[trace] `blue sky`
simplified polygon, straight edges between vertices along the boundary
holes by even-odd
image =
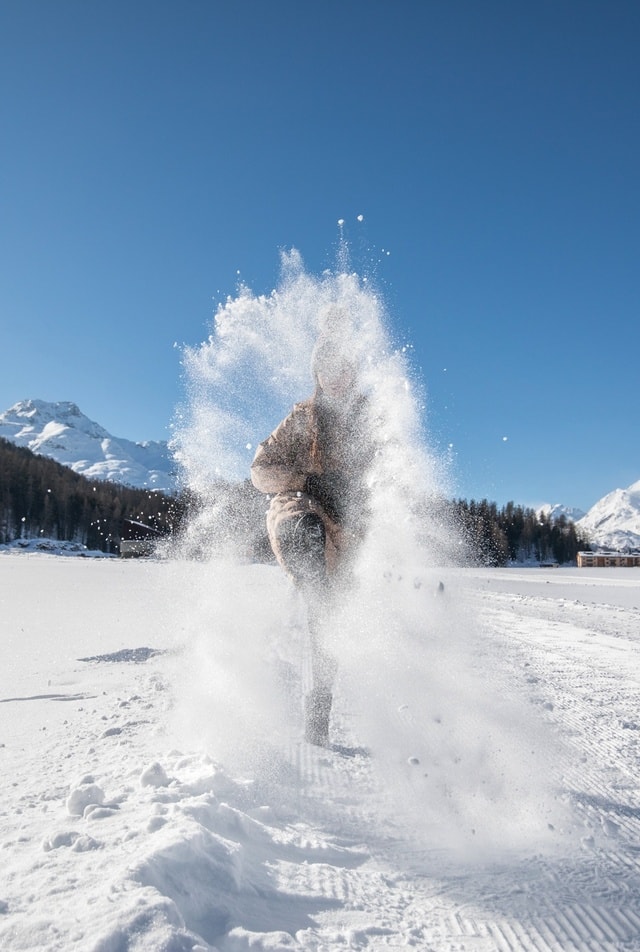
[[[207,337],[216,304],[236,292],[239,276],[254,292],[267,293],[279,282],[280,249],[296,247],[313,274],[334,266],[341,218],[355,267],[373,274],[386,301],[396,340],[412,342],[415,367],[428,391],[428,428],[438,453],[453,445],[458,495],[534,504],[547,501],[587,508],[612,489],[640,480],[637,373],[640,329],[640,5],[634,0],[213,0],[4,0],[0,5],[0,319],[3,340],[0,411],[21,399],[71,400],[114,434],[136,440],[165,439],[182,391],[179,344],[196,345]]]

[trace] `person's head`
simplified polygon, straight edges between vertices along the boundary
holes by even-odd
[[[314,350],[312,360],[312,370],[317,388],[323,392],[328,398],[335,400],[348,396],[354,391],[357,377],[355,365],[341,350],[334,341],[325,338],[319,340]]]

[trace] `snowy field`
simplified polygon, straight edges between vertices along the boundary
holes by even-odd
[[[301,699],[308,671],[304,611],[278,570],[269,566],[89,559],[3,552],[0,556],[0,617],[3,651],[0,673],[0,753],[3,769],[0,806],[0,948],[10,950],[92,950],[96,952],[212,950],[433,950],[443,952],[640,950],[640,574],[635,570],[452,570],[415,579],[380,576],[378,596],[363,591],[360,612],[339,620],[335,648],[341,662],[331,750],[312,748],[301,739]],[[390,605],[404,604],[403,630],[394,630]]]

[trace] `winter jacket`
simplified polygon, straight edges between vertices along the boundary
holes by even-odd
[[[365,398],[359,397],[336,406],[323,397],[322,391],[317,391],[313,397],[294,406],[293,410],[258,448],[251,469],[251,479],[257,489],[272,496],[267,518],[267,527],[274,552],[278,558],[277,528],[283,519],[297,518],[308,511],[317,513],[323,519],[327,537],[326,554],[329,571],[334,571],[340,558],[364,533],[367,506],[366,477],[372,453],[369,435],[368,406]]]

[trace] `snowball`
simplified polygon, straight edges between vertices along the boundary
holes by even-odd
[[[140,776],[140,782],[142,786],[164,787],[168,785],[170,781],[162,765],[156,762],[145,769]]]
[[[90,783],[81,785],[72,791],[66,801],[66,807],[69,814],[75,816],[82,816],[87,806],[92,805],[101,805],[104,801],[105,795],[102,789],[96,783]]]

